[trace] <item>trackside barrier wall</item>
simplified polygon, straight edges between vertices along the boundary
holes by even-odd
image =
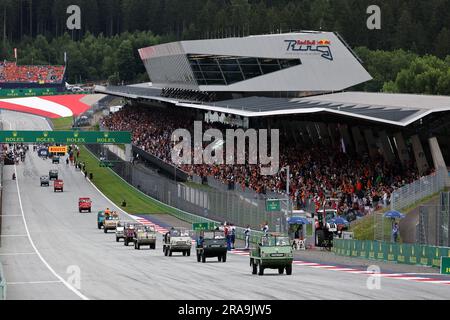
[[[338,255],[354,257],[366,259],[394,262],[404,264],[417,265],[435,267],[440,267],[441,261],[441,257],[450,257],[450,247],[444,247],[430,246],[415,244],[403,244],[363,240],[352,240],[334,239],[332,251]]]

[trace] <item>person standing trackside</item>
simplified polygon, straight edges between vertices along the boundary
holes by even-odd
[[[251,232],[250,225],[247,225],[246,229],[244,230],[245,240],[245,249],[248,250],[249,250],[250,246],[249,241],[250,243],[250,236]]]
[[[264,236],[266,236],[267,238],[269,230],[268,222],[266,221],[261,230],[262,231],[264,232]]]
[[[397,243],[398,239],[399,232],[399,228],[398,223],[395,223],[392,230],[392,238],[394,243]]]
[[[230,226],[225,224],[224,227],[224,234],[226,239],[227,247],[227,251],[231,251],[231,233]]]
[[[233,223],[232,225],[231,223],[230,228],[230,234],[231,248],[234,249],[235,249],[236,230],[236,228]]]

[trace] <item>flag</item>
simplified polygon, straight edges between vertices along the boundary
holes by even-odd
[[[14,48],[14,56],[17,61],[18,56],[17,52],[17,48]]]
[[[343,153],[346,153],[346,148],[345,143],[343,138],[341,138],[341,142],[342,150]]]
[[[67,61],[67,52],[64,52],[64,62],[66,65]]]

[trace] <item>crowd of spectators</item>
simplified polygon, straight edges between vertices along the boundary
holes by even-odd
[[[65,66],[53,66],[49,65],[35,66],[19,66],[14,62],[10,62],[4,61],[0,63],[0,82],[7,83],[35,83],[42,84],[61,83],[63,80],[65,70]]]
[[[352,155],[344,152],[338,147],[315,145],[299,145],[287,136],[280,136],[280,168],[290,166],[290,195],[298,209],[305,208],[308,204],[315,203],[317,210],[322,204],[324,199],[334,199],[331,205],[339,212],[352,212],[367,213],[368,208],[372,209],[381,206],[387,206],[393,190],[420,178],[413,162],[402,164],[397,163],[391,164],[387,163],[381,155],[375,159],[370,158],[366,155]],[[133,143],[144,150],[170,164],[172,146],[171,135],[175,129],[182,128],[192,131],[194,118],[194,114],[171,112],[164,109],[152,109],[124,107],[122,110],[103,119],[102,125],[112,130],[129,130],[133,132]],[[227,184],[240,188],[244,191],[248,188],[260,194],[286,192],[286,173],[283,169],[277,175],[269,176],[262,176],[258,165],[204,165],[181,165],[181,169],[192,175],[203,177],[211,176]],[[228,128],[223,124],[204,124],[203,129],[214,128],[223,129]]]

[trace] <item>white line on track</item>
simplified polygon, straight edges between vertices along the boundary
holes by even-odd
[[[84,300],[90,300],[74,287],[66,281],[58,274],[56,272],[48,263],[43,257],[40,253],[35,244],[30,234],[27,222],[25,216],[22,202],[18,176],[17,171],[17,167],[18,166],[14,165],[14,171],[16,178],[16,185],[19,203],[20,208],[25,229],[29,240],[31,245],[38,256],[43,263],[52,274],[70,290],[80,298]],[[12,128],[11,123],[8,122],[11,130]]]
[[[23,235],[0,235],[0,237],[25,237],[29,236],[25,234]]]
[[[15,164],[14,170],[16,177],[16,184],[19,202],[25,229],[29,240],[34,250],[40,259],[44,264],[57,279],[61,282],[70,290],[74,293],[80,298],[84,300],[90,300],[74,287],[66,281],[58,274],[56,272],[48,263],[43,257],[35,245],[33,240],[30,234],[25,216],[22,202],[18,176],[17,172],[17,168]]]
[[[0,256],[12,256],[27,255],[36,255],[36,253],[35,252],[32,252],[28,253],[0,253]]]
[[[38,284],[52,284],[61,283],[61,281],[32,281],[28,282],[7,282],[7,285],[21,285]]]

